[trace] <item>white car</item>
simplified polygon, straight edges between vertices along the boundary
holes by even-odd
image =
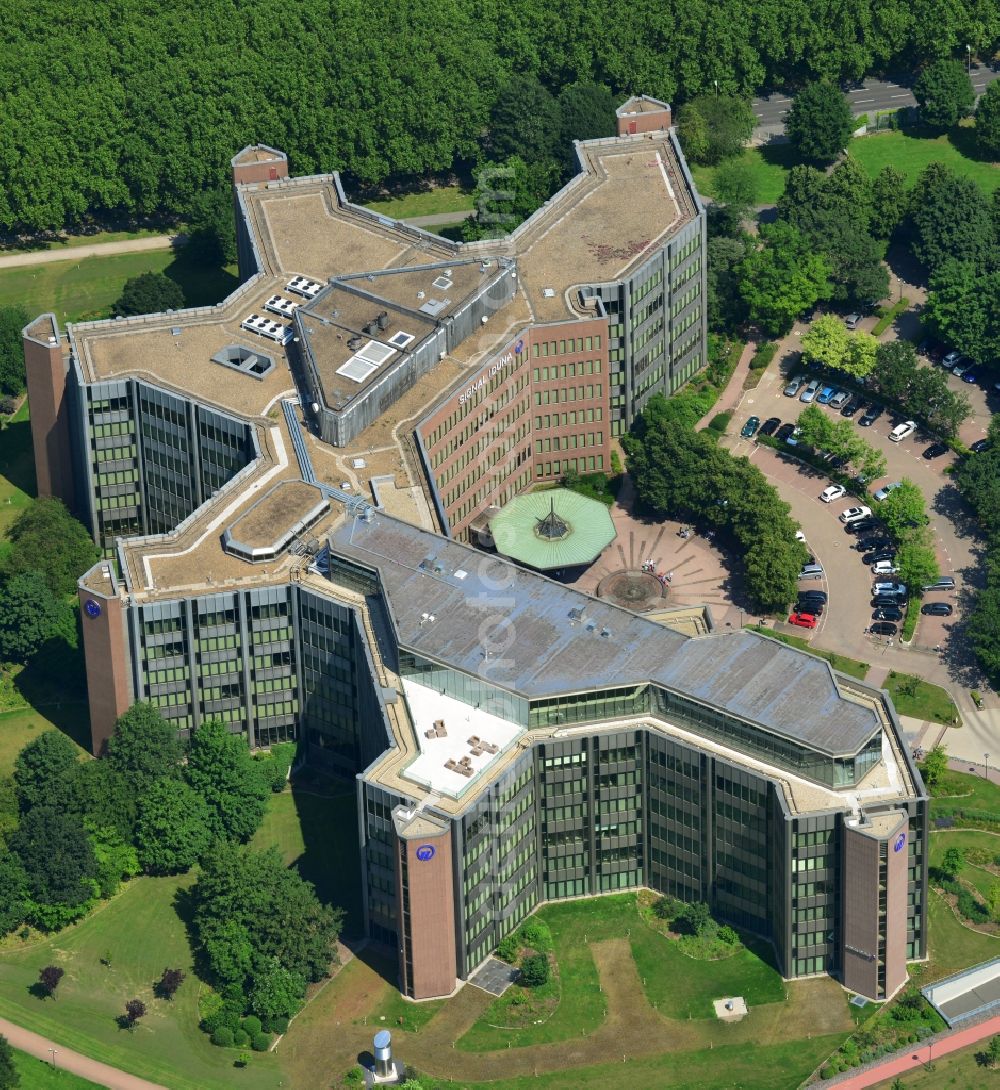
[[[840,499],[846,495],[846,488],[841,485],[830,485],[821,493],[820,498],[823,502],[828,503]]]
[[[871,516],[872,512],[871,508],[863,505],[851,507],[842,512],[839,517],[841,522],[847,524]]]
[[[908,437],[914,433],[917,427],[916,422],[909,420],[894,427],[889,434],[890,441],[898,442]]]
[[[871,571],[875,576],[892,575],[897,574],[898,570],[894,565],[892,561],[887,560],[883,560],[876,563],[871,566]]]
[[[874,499],[880,502],[886,499],[889,495],[889,494],[900,486],[902,482],[890,482],[883,486],[874,493]]]

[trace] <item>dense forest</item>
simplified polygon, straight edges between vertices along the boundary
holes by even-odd
[[[185,214],[197,193],[223,182],[232,153],[248,142],[265,141],[288,151],[295,174],[341,168],[356,185],[372,185],[399,176],[443,171],[475,158],[500,90],[525,75],[535,75],[553,93],[577,81],[604,83],[617,95],[641,90],[677,103],[710,88],[747,95],[766,87],[793,86],[818,75],[844,81],[893,68],[909,71],[922,60],[971,48],[988,56],[1000,36],[1000,8],[991,0],[612,0],[603,6],[572,0],[553,5],[531,0],[407,0],[373,5],[351,0],[292,5],[283,0],[183,0],[168,5],[141,0],[39,0],[9,9],[0,77],[5,123],[0,130],[0,230],[42,230],[113,217]]]

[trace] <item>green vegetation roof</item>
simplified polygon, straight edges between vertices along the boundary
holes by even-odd
[[[554,489],[519,496],[508,503],[492,521],[490,527],[498,552],[541,571],[582,565],[592,562],[615,537],[616,533],[609,511],[604,504],[566,489]]]

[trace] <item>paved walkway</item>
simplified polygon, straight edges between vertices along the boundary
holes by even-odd
[[[736,367],[727,384],[716,402],[709,411],[696,425],[696,431],[704,428],[713,417],[723,412],[733,410],[738,406],[742,399],[744,382],[749,372],[749,364],[759,345],[751,339],[745,346]]]
[[[473,217],[477,214],[474,209],[446,212],[406,218],[402,221],[412,226],[423,227],[460,223],[469,218]]]
[[[81,259],[94,256],[105,256],[128,253],[154,251],[170,249],[184,236],[172,235],[154,235],[135,239],[89,244],[38,251],[22,251],[7,253],[0,256],[0,269],[29,266]]]
[[[960,1030],[938,1038],[931,1044],[918,1046],[915,1051],[907,1050],[903,1055],[892,1059],[846,1079],[825,1081],[821,1085],[835,1087],[839,1090],[863,1090],[895,1077],[905,1075],[946,1054],[959,1050],[1000,1032],[1000,1017],[996,1017],[964,1030]]]
[[[111,1090],[169,1090],[167,1088],[132,1075],[63,1047],[35,1033],[0,1018],[0,1035],[5,1036],[11,1045],[39,1059],[54,1065]],[[55,1050],[54,1058],[51,1050]]]

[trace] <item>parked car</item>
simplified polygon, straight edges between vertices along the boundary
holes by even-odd
[[[798,598],[803,599],[813,599],[826,603],[828,600],[828,592],[818,589],[800,589],[798,592]]]
[[[894,565],[893,560],[883,559],[871,565],[871,570],[874,575],[878,576],[889,575],[893,575],[897,574],[898,570]]]
[[[948,449],[947,445],[941,442],[935,442],[926,448],[923,452],[923,458],[927,460],[932,460],[946,453]]]
[[[937,616],[951,616],[954,611],[953,607],[950,603],[942,602],[933,602],[924,604],[921,608],[922,615]]]
[[[825,608],[825,603],[811,599],[802,599],[801,597],[796,601],[795,612],[804,613],[810,613],[818,617],[822,615]]]
[[[873,615],[873,620],[880,620],[900,622],[904,617],[903,611],[897,606],[883,606],[874,610]]]
[[[753,437],[757,431],[760,425],[760,419],[756,416],[751,416],[744,425],[741,431],[741,436],[747,438]]]
[[[930,584],[923,586],[923,591],[949,590],[955,588],[956,584],[955,579],[949,576],[944,576]]]
[[[861,314],[853,313],[845,317],[844,321],[847,328],[852,331],[856,329],[861,320]]]
[[[892,548],[893,542],[886,536],[878,535],[874,535],[859,539],[852,547],[856,550],[865,553],[876,550]]]
[[[839,392],[837,388],[832,386],[823,386],[816,398],[816,403],[822,405],[829,405],[833,397]]]
[[[886,594],[873,594],[871,601],[872,608],[899,607],[902,601],[896,595]]]
[[[824,489],[819,498],[824,502],[828,503],[846,496],[846,489],[843,485],[833,484]]]
[[[799,440],[797,438],[801,431],[800,426],[794,426],[791,434],[785,440],[786,444],[794,447],[798,445]]]
[[[885,560],[890,561],[894,561],[896,553],[891,549],[882,549],[866,553],[862,558],[864,563],[868,565],[873,565]]]
[[[898,626],[894,623],[886,621],[879,621],[871,624],[869,630],[872,634],[884,636],[895,636],[898,630]]]
[[[850,395],[840,411],[841,416],[847,418],[853,417],[857,412],[865,407],[863,401],[855,395]]]
[[[788,616],[788,623],[794,625],[808,629],[815,629],[817,625],[817,618],[815,614],[794,612]]]
[[[839,517],[841,522],[845,523],[852,523],[864,518],[872,516],[872,509],[864,505],[850,507],[841,512]]]
[[[784,389],[784,395],[788,397],[797,397],[806,380],[804,376],[794,376]]]
[[[801,403],[811,403],[815,398],[820,387],[819,380],[810,380],[808,383],[798,396]]]
[[[952,368],[959,362],[962,357],[961,353],[955,350],[953,350],[946,353],[940,360],[942,366],[950,370]]]
[[[908,597],[907,587],[903,584],[895,579],[890,581],[878,581],[873,584],[873,594],[892,594],[901,597]]]
[[[970,369],[960,374],[962,381],[969,384],[976,384],[979,380],[978,375],[975,371]],[[956,371],[955,373],[960,373]]]
[[[889,434],[889,439],[894,442],[899,442],[913,434],[917,427],[916,421],[909,420],[895,426]]]
[[[962,379],[970,370],[972,362],[964,357],[962,357],[956,365],[952,369],[952,374]]]
[[[975,453],[981,453],[990,449],[991,445],[991,441],[985,438],[984,439],[978,440],[972,443],[969,448],[970,452]]]
[[[834,410],[842,411],[844,407],[848,404],[852,396],[849,391],[843,390],[838,390],[829,400],[829,407]]]
[[[780,425],[780,426],[777,430],[775,438],[781,441],[785,441],[790,437],[791,437],[795,429],[795,424],[788,422]]]
[[[871,405],[861,417],[858,422],[860,427],[868,427],[875,423],[884,413],[884,409],[880,406],[876,405]]]
[[[844,528],[848,534],[856,535],[869,532],[876,529],[879,525],[876,519],[868,517],[860,519],[855,522],[846,524]]]
[[[874,499],[880,502],[886,499],[891,492],[899,487],[902,482],[896,481],[887,484],[883,486],[874,493]]]
[[[780,418],[774,417],[770,417],[760,426],[759,435],[772,436],[779,427],[781,423]]]
[[[800,579],[819,579],[823,577],[824,571],[822,566],[817,563],[809,563],[804,565],[798,577]]]

